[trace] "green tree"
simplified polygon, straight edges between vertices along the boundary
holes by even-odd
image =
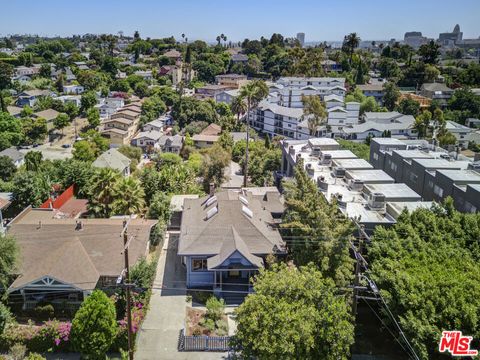
[[[89,198],[88,206],[89,210],[98,217],[109,217],[112,213],[113,207],[113,203],[118,195],[116,185],[120,177],[119,173],[109,168],[100,168],[95,171],[90,181],[88,189],[88,200]]]
[[[218,144],[225,150],[230,152],[234,144],[234,140],[232,136],[229,132],[224,131],[220,136],[218,139]]]
[[[0,303],[0,336],[2,335],[7,325],[12,322],[13,318],[13,317],[9,308],[1,302]]]
[[[203,169],[203,181],[204,189],[207,193],[209,188],[210,182],[214,184],[216,188],[220,187],[225,177],[225,169],[230,163],[231,158],[230,153],[217,144],[209,149],[206,150],[204,154]]]
[[[12,277],[17,269],[19,258],[19,250],[17,242],[13,236],[5,235],[0,234],[0,286],[5,289],[10,286],[10,281],[12,281]],[[2,315],[2,311],[0,311],[0,334],[4,331],[1,325],[2,321],[1,317]],[[3,319],[4,322],[8,319]],[[0,302],[0,308],[2,305]]]
[[[321,100],[318,96],[302,96],[302,102],[304,106],[304,111],[302,116],[302,120],[307,119],[308,123],[308,127],[310,135],[313,136],[317,133],[317,128],[326,122],[328,114],[326,110],[325,106]]]
[[[390,111],[393,111],[400,96],[400,92],[398,88],[395,84],[391,82],[388,82],[383,85],[384,90],[383,103],[386,108]]]
[[[118,331],[116,316],[115,306],[112,300],[107,297],[105,293],[99,290],[95,290],[82,304],[80,308],[77,312],[72,322],[71,337],[74,348],[84,356],[96,359],[100,359],[105,358],[106,353],[112,344]]]
[[[350,33],[344,37],[342,48],[342,52],[343,51],[349,56],[349,60],[350,66],[352,63],[353,55],[355,51],[355,50],[359,45],[361,40],[359,36],[355,33]]]
[[[333,281],[324,277],[313,265],[298,268],[275,264],[271,270],[263,270],[254,278],[254,290],[236,310],[237,322],[237,330],[235,338],[242,350],[242,354],[245,358],[274,359],[350,359],[350,348],[354,340],[354,329],[345,296],[337,296],[337,289]]]
[[[86,112],[90,109],[92,108],[96,105],[97,101],[96,95],[94,91],[87,91],[81,95],[81,111]]]
[[[419,114],[420,110],[420,103],[417,101],[408,97],[407,98],[403,98],[399,103],[396,108],[396,112],[397,111],[405,115],[411,115],[415,117]]]
[[[150,205],[148,211],[148,218],[153,219],[161,219],[164,223],[168,223],[170,219],[171,214],[170,205],[170,196],[162,192],[156,192],[150,202]]]
[[[431,209],[419,209],[411,213],[404,212],[399,218],[396,225],[386,228],[377,226],[369,250],[370,271],[386,302],[421,359],[444,359],[438,352],[438,342],[443,330],[453,328],[478,339],[480,335],[479,311],[480,307],[480,236],[480,214],[461,213],[453,209],[453,201],[449,199],[441,206],[436,205]]]
[[[14,163],[9,157],[5,156],[0,156],[0,179],[4,181],[10,181],[13,176],[17,170],[17,169]]]
[[[325,276],[333,279],[338,286],[348,286],[352,278],[353,262],[349,254],[349,249],[354,227],[351,221],[339,211],[336,202],[328,203],[315,184],[304,169],[302,160],[295,167],[294,181],[284,183],[286,209],[283,217],[282,230],[289,244],[289,248],[296,264],[303,265],[313,262]]]
[[[74,143],[73,148],[72,154],[74,159],[86,162],[93,162],[96,158],[97,157],[95,148],[91,143],[86,140],[82,140]]]
[[[11,84],[11,79],[13,75],[13,66],[4,62],[0,62],[0,110],[3,112],[7,112],[7,106],[4,99],[3,90],[5,90],[9,88]]]
[[[63,129],[70,124],[70,117],[65,113],[61,113],[54,119],[53,124],[56,130],[62,130],[62,136],[63,134]]]
[[[433,40],[432,40],[425,44],[421,45],[418,51],[418,54],[422,57],[422,61],[427,64],[436,64],[438,58],[440,54],[439,48],[442,47]]]
[[[414,128],[418,131],[418,135],[421,139],[427,136],[430,125],[430,123],[432,119],[432,114],[429,110],[425,110],[415,118]]]
[[[148,120],[146,121],[151,121],[158,118],[158,117],[166,112],[167,108],[165,104],[162,99],[158,96],[153,96],[144,101],[141,108],[142,114]]]
[[[43,156],[41,152],[39,151],[30,151],[25,155],[24,160],[27,171],[31,171],[36,172],[38,171],[42,162]]]
[[[100,114],[98,109],[96,108],[90,108],[87,112],[87,118],[89,125],[93,128],[95,128],[99,126],[100,124]]]
[[[142,214],[145,207],[145,194],[140,182],[140,181],[132,177],[122,177],[115,183],[113,190],[113,195],[114,199],[112,205],[112,212],[116,215],[127,215]]]
[[[244,99],[240,97],[237,96],[232,99],[231,108],[232,113],[236,114],[237,116],[237,122],[241,121],[240,120],[240,117],[247,112],[247,105]]]
[[[0,112],[0,151],[5,149],[11,146],[15,146],[20,144],[24,138],[22,131],[22,124],[20,120],[13,117],[6,112]]]
[[[269,91],[267,86],[264,81],[258,80],[254,80],[245,85],[241,87],[239,97],[244,100],[247,104],[247,122],[246,120],[247,127],[246,132],[247,130],[246,148],[245,155],[244,178],[244,187],[247,187],[248,171],[249,136],[249,127],[248,114],[250,114],[251,110],[256,108],[261,101],[268,96]]]
[[[13,199],[16,207],[21,210],[30,205],[34,207],[38,207],[50,196],[51,186],[51,182],[49,178],[40,173],[36,173],[29,171],[21,171],[14,175],[13,182]]]

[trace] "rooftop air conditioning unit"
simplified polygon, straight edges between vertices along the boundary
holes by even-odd
[[[312,147],[311,155],[315,156],[319,156],[320,154],[320,147],[314,147],[316,146]]]
[[[324,176],[321,176],[317,178],[317,185],[321,191],[327,191],[328,189],[328,184],[325,180]]]
[[[328,167],[331,163],[332,159],[332,155],[327,153],[322,155],[321,164],[323,165],[327,165]]]
[[[385,211],[386,205],[386,198],[384,194],[382,193],[371,193],[369,196],[368,201],[368,205],[371,210]]]
[[[346,169],[342,167],[335,167],[333,171],[333,173],[334,177],[338,178],[342,178],[345,177]]]
[[[362,180],[355,179],[351,179],[349,183],[349,189],[355,191],[360,191],[363,189],[364,183]]]

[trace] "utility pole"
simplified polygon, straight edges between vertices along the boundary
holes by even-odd
[[[360,277],[362,257],[362,250],[364,238],[364,225],[359,225],[358,250],[355,251],[356,264],[355,269],[355,275],[353,292],[352,307],[352,313],[354,317],[356,317],[357,311],[358,292],[360,284]]]
[[[249,124],[249,118],[251,107],[250,102],[250,98],[247,98],[247,107],[246,128],[246,132],[247,130],[246,139],[246,146],[245,159],[244,174],[244,178],[243,185],[246,189],[247,186],[248,176],[248,170],[249,150],[249,129],[250,131]]]
[[[129,262],[128,249],[129,245],[128,232],[128,225],[129,221],[124,220],[123,225],[123,231],[122,229],[124,244],[124,252],[125,274],[125,283],[124,283],[126,290],[126,309],[127,315],[128,337],[128,348],[129,360],[134,360],[133,345],[132,336],[133,332],[132,329],[131,306],[131,288],[129,272]]]

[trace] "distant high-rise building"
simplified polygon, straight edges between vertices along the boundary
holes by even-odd
[[[301,46],[303,47],[305,42],[305,33],[297,33],[296,37],[298,41],[299,41]]]
[[[439,42],[443,45],[448,45],[452,43],[454,44],[458,42],[461,42],[463,38],[463,32],[460,31],[460,25],[456,24],[452,32],[440,33],[439,36]]]
[[[427,38],[423,36],[421,32],[413,31],[411,32],[406,32],[404,36],[404,43],[414,48],[418,48],[422,45],[428,42]]]

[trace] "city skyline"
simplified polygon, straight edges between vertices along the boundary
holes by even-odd
[[[405,32],[420,31],[424,36],[437,39],[440,32],[451,32],[455,24],[459,24],[464,34],[464,38],[478,38],[480,34],[476,16],[480,11],[480,2],[472,0],[460,0],[453,17],[446,6],[439,6],[438,1],[426,0],[419,2],[408,0],[399,5],[373,0],[361,3],[353,0],[344,0],[336,3],[316,2],[309,0],[298,0],[293,7],[291,3],[284,0],[276,1],[268,0],[260,3],[248,0],[240,7],[234,9],[224,6],[220,1],[196,2],[189,0],[172,3],[161,3],[150,0],[141,0],[136,3],[136,12],[133,16],[126,2],[107,0],[100,3],[89,0],[84,1],[81,8],[76,8],[72,17],[73,12],[68,4],[55,0],[49,0],[41,3],[30,0],[21,3],[11,2],[4,4],[4,10],[0,16],[0,36],[15,34],[35,34],[41,36],[62,36],[124,32],[125,35],[132,36],[134,31],[138,30],[142,37],[154,38],[172,36],[178,39],[183,32],[191,40],[214,41],[217,35],[223,33],[232,41],[240,41],[246,38],[270,37],[274,32],[293,38],[299,32],[305,33],[305,42],[330,41],[341,41],[344,35],[356,31],[363,40],[402,40]],[[22,12],[22,22],[6,16],[7,14]],[[379,9],[388,15],[379,16]]]

